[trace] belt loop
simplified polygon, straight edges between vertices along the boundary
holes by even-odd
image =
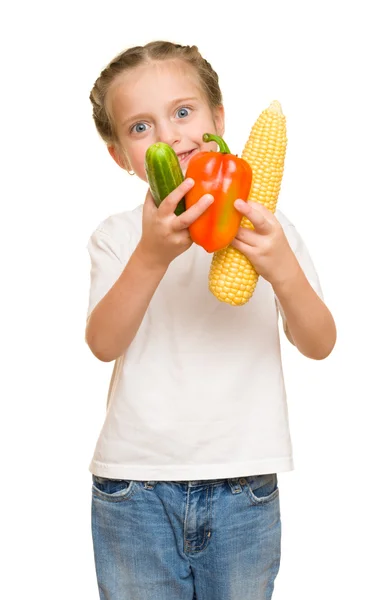
[[[155,481],[147,481],[143,483],[145,484],[144,485],[145,489],[150,489],[150,490],[154,489],[155,486],[157,482]]]
[[[231,490],[233,494],[237,494],[242,492],[242,487],[240,484],[239,480],[236,478],[234,479],[228,479],[228,482],[231,488]]]

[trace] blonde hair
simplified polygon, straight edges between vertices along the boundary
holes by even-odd
[[[180,59],[192,66],[196,69],[202,89],[212,111],[222,104],[222,95],[219,85],[218,76],[209,63],[200,54],[197,46],[184,46],[166,41],[154,41],[142,46],[138,46],[127,49],[115,57],[103,70],[95,82],[90,94],[90,98],[93,108],[93,117],[98,133],[107,145],[120,145],[112,117],[106,106],[106,97],[110,86],[116,77],[123,72],[143,64],[153,61]]]

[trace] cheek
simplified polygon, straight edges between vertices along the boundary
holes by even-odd
[[[145,149],[137,155],[136,154],[134,164],[135,166],[134,171],[138,177],[147,182],[147,178],[145,168],[145,159],[146,149]]]
[[[146,151],[148,146],[145,146],[141,148],[135,148],[127,152],[129,157],[130,163],[133,169],[136,173],[140,175],[145,173],[145,167],[144,169],[145,161],[145,157]]]
[[[218,151],[218,145],[215,141],[209,142],[204,142],[202,138],[204,133],[208,133],[216,135],[219,135],[216,129],[216,127],[213,121],[207,118],[201,129],[200,139],[201,145],[200,147],[201,151],[214,151],[214,152]]]
[[[218,150],[218,145],[216,142],[212,141],[210,142],[206,142],[208,143],[203,142],[201,148],[199,149],[203,152],[211,152],[209,151],[217,152]],[[205,133],[215,133],[215,131],[210,129],[208,130],[206,130]]]

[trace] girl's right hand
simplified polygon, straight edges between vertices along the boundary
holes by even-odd
[[[177,217],[174,212],[179,202],[194,185],[194,181],[189,178],[184,181],[163,200],[157,209],[150,190],[148,190],[143,208],[142,236],[138,246],[141,253],[151,266],[155,266],[167,268],[171,261],[190,247],[193,242],[190,236],[188,228],[214,201],[212,194],[205,194],[192,206]]]

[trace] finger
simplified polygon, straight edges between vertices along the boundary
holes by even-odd
[[[174,226],[174,230],[179,231],[187,228],[199,217],[203,214],[214,201],[214,197],[210,194],[205,194],[193,205],[180,215],[176,219]]]
[[[237,199],[234,203],[235,208],[242,214],[248,218],[255,228],[259,233],[269,233],[272,229],[272,218],[273,216],[271,212],[259,203],[255,202],[245,202],[241,199]]]
[[[156,211],[157,209],[154,199],[151,192],[150,188],[149,188],[146,194],[144,205],[144,210],[147,211]]]
[[[259,245],[264,238],[261,234],[257,233],[255,230],[244,227],[239,227],[235,237],[238,240],[253,247]]]
[[[242,241],[236,238],[234,238],[229,245],[238,250],[248,258],[247,254],[250,249],[250,246]]]
[[[187,178],[162,201],[158,209],[163,216],[168,216],[173,214],[178,204],[189,190],[193,187],[194,183],[195,183],[193,179]]]
[[[248,201],[248,204],[256,209],[267,218],[271,220],[275,219],[274,218],[273,214],[265,205],[260,202],[254,201]]]

